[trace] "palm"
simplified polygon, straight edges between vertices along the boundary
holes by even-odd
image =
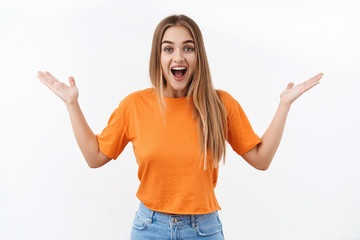
[[[66,103],[68,103],[72,102],[78,98],[79,94],[78,89],[75,84],[75,81],[73,77],[69,77],[70,86],[67,85],[57,79],[49,73],[48,72],[42,73],[44,72],[39,71],[37,76],[40,80],[43,83],[49,88],[57,95]]]
[[[286,89],[281,93],[280,97],[282,102],[289,104],[291,104],[299,97],[304,93],[313,87],[318,84],[324,73],[320,73],[306,81],[293,87],[295,83],[289,83]]]

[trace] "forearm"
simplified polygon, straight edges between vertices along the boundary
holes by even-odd
[[[281,99],[277,110],[268,128],[262,137],[262,142],[258,145],[241,156],[248,162],[256,168],[260,170],[266,170],[269,166],[277,150],[281,140],[286,121],[287,116],[290,109],[291,104],[300,96],[307,91],[318,84],[324,73],[320,73],[306,81],[295,86],[293,82],[289,83],[286,89],[281,93],[280,98]]]
[[[283,133],[288,113],[290,109],[290,105],[280,102],[276,112],[269,126],[264,134],[261,139],[263,141],[258,145],[257,152],[259,163],[262,169],[267,169],[269,166],[279,146]]]
[[[99,155],[99,149],[97,140],[95,135],[92,131],[87,123],[79,105],[78,101],[74,101],[74,102],[66,105],[70,118],[74,134],[78,145],[85,159],[90,167],[93,167]]]

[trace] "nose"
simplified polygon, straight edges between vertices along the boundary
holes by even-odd
[[[180,62],[184,61],[184,56],[182,51],[180,50],[178,50],[174,52],[174,56],[173,58],[174,62]]]

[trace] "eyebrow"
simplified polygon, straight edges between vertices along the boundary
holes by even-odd
[[[173,42],[166,40],[165,40],[161,43],[164,44],[166,43],[171,44],[175,44]],[[187,43],[193,43],[194,45],[194,41],[192,40],[187,40],[183,42],[184,44]]]

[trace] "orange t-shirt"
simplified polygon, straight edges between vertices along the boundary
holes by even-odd
[[[156,94],[153,88],[143,90],[137,91],[125,97],[114,111],[102,133],[96,135],[101,152],[114,160],[118,157],[129,141],[131,141],[138,166],[138,176],[140,183],[136,196],[147,207],[155,211],[176,214],[205,214],[221,209],[216,199],[214,189],[217,183],[218,173],[219,168],[213,168],[209,160],[206,171],[201,160],[201,152],[199,147],[197,126],[192,114],[193,108],[188,102],[186,97],[178,98],[165,98],[167,108],[164,115],[161,113]],[[246,116],[238,102],[229,94],[222,90],[217,90],[227,110],[228,131],[228,141],[234,150],[240,155],[245,153],[262,141],[254,132]]]

